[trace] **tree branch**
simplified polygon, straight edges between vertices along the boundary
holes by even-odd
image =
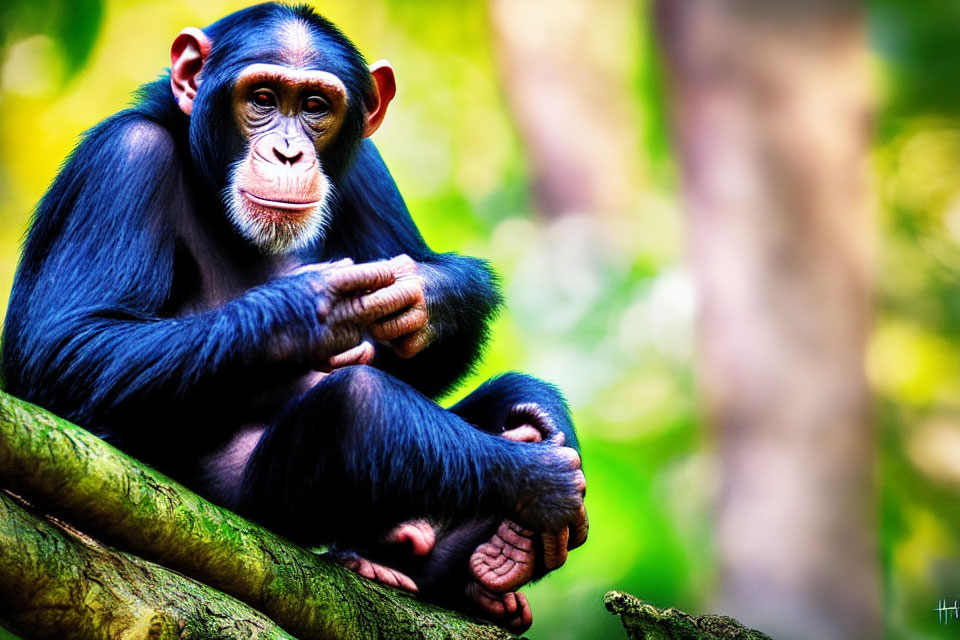
[[[674,608],[662,610],[641,601],[633,595],[610,590],[604,597],[605,605],[610,612],[620,616],[629,640],[773,640],[760,631],[747,628],[731,617],[718,615],[693,616]]]
[[[407,594],[368,581],[204,499],[156,471],[127,456],[90,433],[35,406],[0,392],[0,483],[108,543],[192,577],[259,610],[290,633],[304,639],[357,637],[402,638],[512,638],[506,631],[424,603]],[[22,527],[16,511],[5,507],[0,513],[0,524],[9,535],[3,546],[14,549],[30,540],[29,530]],[[45,591],[51,575],[37,567],[36,580],[26,585]],[[0,581],[17,581],[16,567],[0,562]],[[8,620],[16,624],[31,611],[3,611]],[[76,571],[69,563],[60,566],[64,572]]]
[[[128,636],[167,640],[181,637],[276,640],[293,640],[290,636],[262,614],[236,600],[181,575],[131,555],[110,550],[28,511],[7,494],[0,493],[0,617],[13,622],[18,632],[33,638],[81,639],[112,636],[120,629]]]

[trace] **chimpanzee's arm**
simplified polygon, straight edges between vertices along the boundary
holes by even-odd
[[[317,284],[324,276],[308,273],[265,284],[212,311],[175,318],[163,317],[162,309],[174,279],[176,218],[194,204],[185,201],[180,162],[173,139],[162,127],[126,113],[107,121],[91,131],[73,154],[38,207],[12,292],[3,341],[3,365],[7,390],[88,426],[107,427],[124,424],[134,430],[145,415],[174,427],[182,416],[208,406],[220,425],[228,423],[233,399],[294,367],[280,356],[290,349],[309,352],[311,335],[322,336],[329,324],[319,319]]]
[[[385,345],[377,345],[376,366],[404,380],[428,396],[437,396],[448,390],[473,367],[487,338],[487,325],[502,304],[496,277],[485,260],[451,253],[437,254],[428,247],[413,221],[393,179],[373,143],[365,139],[341,184],[338,210],[324,244],[321,260],[330,260],[347,257],[357,262],[384,259],[407,253],[416,263],[423,279],[430,324],[436,336],[430,346],[411,359],[403,359]]]

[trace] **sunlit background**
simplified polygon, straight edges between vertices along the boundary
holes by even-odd
[[[331,2],[312,3],[351,37],[370,60],[389,58],[397,73],[398,95],[375,139],[428,243],[437,251],[456,251],[489,259],[502,276],[509,307],[497,323],[483,365],[458,393],[505,369],[529,372],[558,384],[570,401],[582,437],[591,537],[560,571],[527,590],[536,618],[529,638],[617,638],[623,633],[601,602],[607,589],[628,591],[654,604],[705,614],[724,601],[714,514],[725,469],[711,418],[718,410],[698,376],[700,345],[718,337],[700,311],[711,278],[696,276],[699,252],[712,238],[696,240],[697,217],[684,213],[692,195],[669,131],[689,142],[686,119],[672,120],[671,87],[685,86],[663,54],[664,34],[647,1],[501,0]],[[955,0],[878,0],[868,3],[860,25],[866,32],[862,126],[873,136],[862,158],[871,174],[860,228],[873,285],[873,319],[861,359],[871,388],[873,437],[861,441],[876,462],[874,520],[884,629],[889,638],[960,637],[960,620],[942,627],[934,610],[939,599],[960,600],[960,4]],[[5,309],[22,239],[32,208],[83,131],[128,104],[135,89],[168,66],[170,42],[183,26],[205,26],[248,1],[4,0],[0,15],[0,308]],[[824,313],[816,304],[796,310],[800,315]]]

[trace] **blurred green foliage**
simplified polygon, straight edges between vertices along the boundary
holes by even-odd
[[[882,490],[880,530],[885,573],[887,629],[890,638],[955,637],[958,625],[943,627],[932,610],[941,598],[951,603],[960,598],[960,362],[960,148],[960,85],[956,80],[960,67],[960,4],[947,0],[913,3],[903,0],[872,0],[870,27],[880,67],[881,100],[875,150],[876,185],[880,203],[878,306],[877,326],[868,359],[868,369],[878,394],[877,413]]]
[[[0,10],[0,42],[7,47],[25,38],[40,34],[49,36],[59,48],[58,53],[64,69],[64,80],[68,79],[86,64],[92,50],[103,16],[103,2],[98,0],[6,0]]]
[[[628,17],[637,27],[623,53],[642,137],[635,214],[612,219],[575,218],[550,226],[532,216],[527,158],[504,106],[485,3],[379,0],[362,3],[325,3],[317,7],[350,35],[370,59],[389,58],[397,70],[400,91],[376,140],[428,241],[436,249],[489,257],[503,276],[510,309],[498,320],[486,360],[460,394],[493,374],[516,368],[556,382],[570,398],[582,435],[592,529],[589,543],[572,555],[567,567],[529,590],[536,621],[530,638],[621,638],[618,622],[604,611],[601,598],[606,589],[626,590],[654,603],[701,612],[711,596],[710,503],[716,489],[716,469],[702,425],[693,378],[693,289],[682,258],[683,223],[664,121],[661,75],[643,2]],[[938,599],[960,599],[960,202],[960,5],[953,0],[872,0],[869,14],[880,104],[873,167],[879,206],[878,318],[866,365],[877,394],[878,453],[882,491],[880,530],[885,573],[887,627],[892,638],[947,637],[932,611]],[[30,211],[81,132],[128,103],[133,90],[165,68],[170,41],[183,25],[202,26],[247,3],[225,0],[198,3],[151,0],[68,1],[7,0],[0,8],[0,194],[0,287],[3,311]]]
[[[927,0],[922,5],[908,0],[870,0],[870,23],[875,49],[883,59],[886,74],[894,85],[894,90],[889,96],[884,108],[885,117],[897,115],[908,117],[924,113],[933,113],[951,116],[955,115],[960,101],[960,86],[954,81],[960,64],[960,50],[957,46],[957,38],[960,33],[960,5],[952,0]]]

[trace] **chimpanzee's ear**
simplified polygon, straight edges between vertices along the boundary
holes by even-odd
[[[175,97],[181,110],[188,116],[192,113],[193,102],[196,97],[200,71],[211,50],[211,42],[201,30],[193,27],[187,27],[180,32],[173,42],[171,49],[171,86]]]
[[[388,106],[396,93],[396,86],[394,72],[389,62],[385,60],[380,60],[371,64],[369,68],[374,81],[375,89],[373,98],[366,106],[366,122],[362,137],[368,137],[374,133],[382,123]]]

